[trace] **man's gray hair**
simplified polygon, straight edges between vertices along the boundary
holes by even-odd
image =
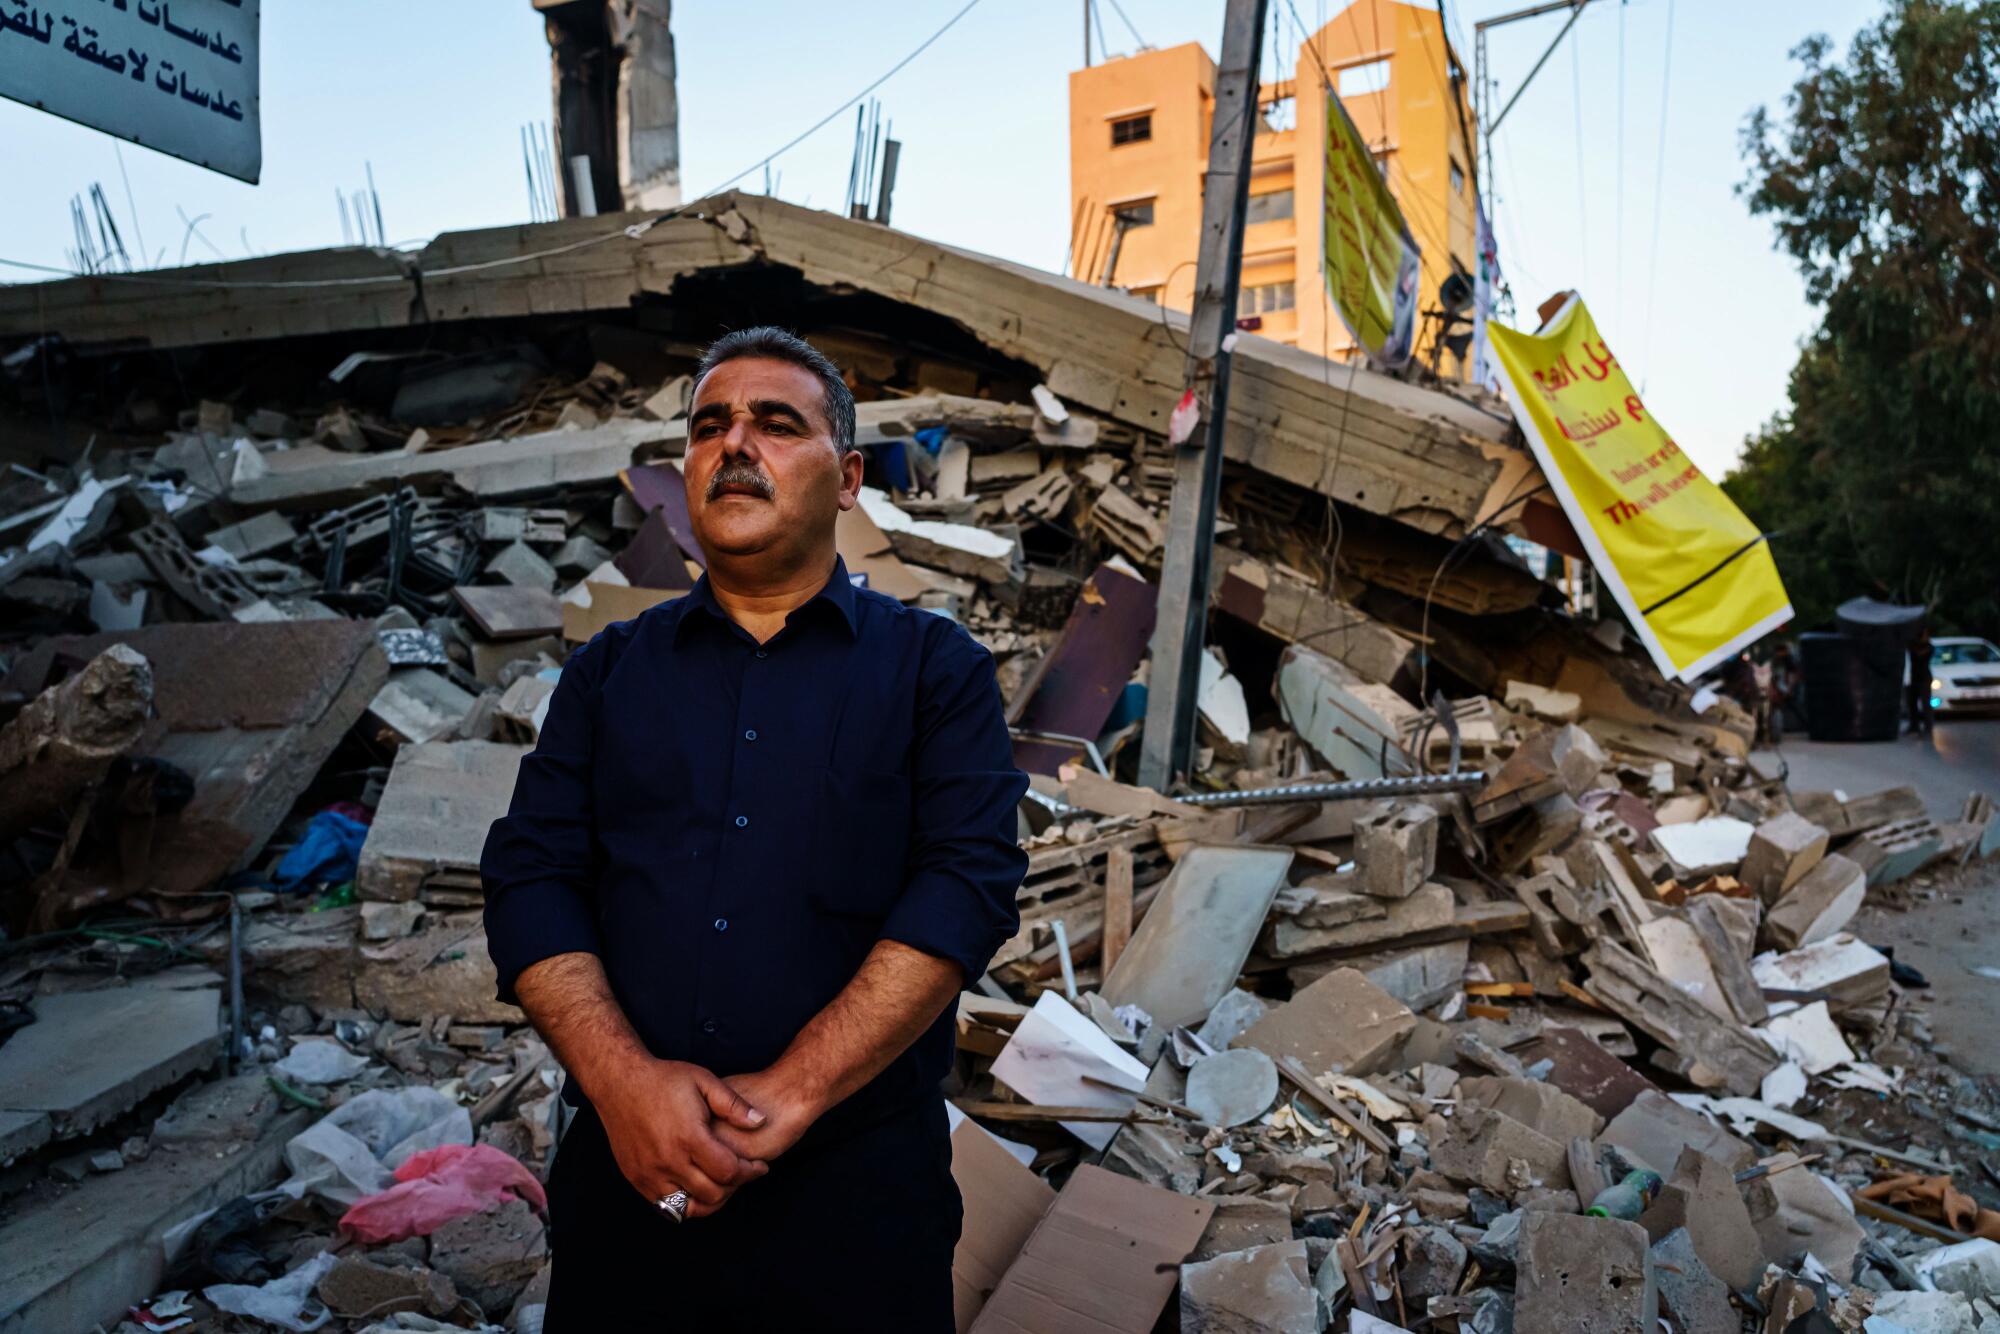
[[[833,361],[796,334],[774,326],[758,326],[729,332],[709,345],[696,370],[696,386],[713,370],[726,361],[746,357],[761,357],[788,362],[809,371],[821,384],[824,415],[829,424],[837,456],[845,454],[855,446],[855,401]]]

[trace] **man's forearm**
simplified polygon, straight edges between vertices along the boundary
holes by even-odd
[[[563,1066],[594,1100],[602,1095],[605,1076],[622,1065],[653,1058],[615,998],[598,955],[574,952],[553,956],[528,967],[519,975],[514,988],[524,1011]]]
[[[722,1128],[717,1135],[739,1155],[766,1163],[788,1150],[822,1114],[869,1082],[917,1039],[956,996],[963,980],[961,966],[894,941],[879,941],[848,985],[799,1032],[775,1063],[764,1071],[730,1078],[728,1082],[752,1104],[771,1114],[768,1123],[752,1133]]]
[[[832,1107],[873,1079],[922,1034],[961,990],[963,979],[959,965],[893,941],[879,941],[847,986],[798,1033],[770,1071],[804,1092],[820,1110]]]

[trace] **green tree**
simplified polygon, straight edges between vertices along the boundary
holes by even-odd
[[[1994,632],[2000,622],[2000,275],[2000,0],[1892,0],[1882,20],[1858,33],[1842,62],[1825,36],[1809,38],[1792,53],[1804,68],[1779,118],[1759,107],[1747,120],[1741,140],[1750,171],[1739,190],[1753,214],[1772,218],[1779,248],[1794,258],[1823,317],[1790,375],[1789,406],[1752,439],[1725,488],[1768,533],[1804,626],[1824,620],[1839,601],[1860,594],[1932,604],[1938,627]]]

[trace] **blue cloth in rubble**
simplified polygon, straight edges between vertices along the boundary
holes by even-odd
[[[296,890],[319,884],[337,884],[353,878],[357,874],[359,856],[370,826],[334,811],[324,809],[313,817],[304,835],[282,859],[273,878],[274,887],[282,891]]]

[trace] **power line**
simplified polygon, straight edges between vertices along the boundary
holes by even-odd
[[[1617,171],[1614,251],[1616,272],[1615,287],[1618,318],[1623,320],[1623,290],[1625,271],[1623,266],[1625,167],[1626,54],[1626,4],[1620,0],[1618,11],[1617,156]]]
[[[727,188],[771,162],[815,133],[880,87],[934,44],[979,4],[981,0],[970,0],[920,44],[874,81],[847,99],[810,127],[773,152],[707,191],[701,197],[707,197]]]
[[[1108,0],[1114,10],[1132,36],[1134,41],[1140,49],[1147,49],[1148,45],[1126,14],[1118,0]]]
[[[556,247],[526,254],[430,270],[419,270],[413,265],[394,274],[332,279],[254,281],[165,279],[139,274],[91,275],[99,281],[117,281],[158,287],[219,290],[279,290],[336,288],[389,284],[514,266],[577,251],[622,238],[636,239],[660,223],[680,215],[687,206],[682,206],[638,223]],[[698,201],[723,191],[799,144],[888,81],[941,38],[981,1],[970,0],[891,68],[783,146],[699,195]],[[72,270],[0,257],[0,266],[67,277],[86,276]],[[214,247],[195,227],[200,218],[189,224],[189,234]]]
[[[1640,389],[1643,393],[1650,365],[1650,351],[1657,283],[1661,217],[1664,211],[1661,204],[1664,175],[1664,160],[1667,142],[1674,9],[1674,0],[1668,0],[1664,51],[1660,121],[1653,208],[1654,212],[1647,293],[1645,326],[1642,344],[1641,382]]]
[[[1579,225],[1579,246],[1583,285],[1587,287],[1590,282],[1589,252],[1588,248],[1589,236],[1583,129],[1581,99],[1579,39],[1570,43],[1572,55],[1574,124],[1575,130],[1577,202]]]

